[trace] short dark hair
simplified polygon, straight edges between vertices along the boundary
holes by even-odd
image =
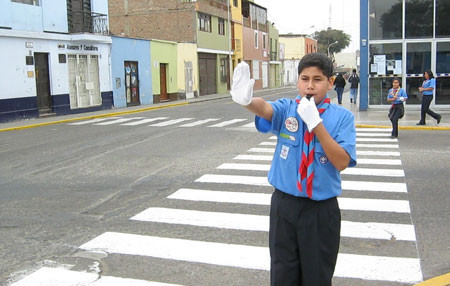
[[[333,65],[331,61],[325,54],[319,53],[311,53],[304,56],[299,63],[298,68],[298,72],[299,76],[300,74],[303,70],[304,69],[310,67],[316,67],[321,70],[324,75],[328,78],[330,78],[333,74]]]
[[[434,77],[433,72],[430,70],[426,70],[425,72],[429,75],[429,79],[435,78]]]
[[[353,69],[352,72],[355,73],[356,73],[356,69]]]
[[[394,77],[392,80],[391,85],[394,81],[398,81],[399,82],[399,86],[401,86],[401,79],[397,77]]]

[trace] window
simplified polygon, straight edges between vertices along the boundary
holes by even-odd
[[[258,32],[256,31],[254,31],[254,44],[256,49],[258,49]]]
[[[450,1],[448,0],[436,0],[436,22],[435,27],[436,33],[436,37],[450,37],[450,20],[449,16],[450,6]]]
[[[266,44],[266,36],[267,38],[266,34],[263,33],[263,49],[266,50],[267,49]]]
[[[402,39],[402,0],[370,0],[369,5],[369,34],[371,40],[392,39]]]
[[[259,72],[260,68],[259,70],[259,61],[257,60],[252,60],[252,71],[253,79],[258,80],[260,79]]]
[[[406,73],[409,74],[423,74],[425,70],[429,70],[431,67],[431,43],[407,43],[407,50]]]
[[[450,42],[438,42],[437,45],[437,52],[436,69],[436,73],[450,73]]]
[[[222,58],[220,61],[220,70],[221,82],[227,82],[227,62],[226,58]]]
[[[218,33],[221,35],[225,35],[225,20],[220,18],[218,20]]]
[[[236,7],[238,7],[238,0],[233,0],[233,5]]]
[[[198,15],[199,19],[199,27],[200,31],[209,32],[211,32],[211,16],[206,14],[199,13]]]
[[[406,3],[405,22],[405,38],[433,38],[433,1],[425,0],[406,0],[405,5]]]
[[[39,6],[39,0],[11,0],[11,2],[26,4],[37,6]]]

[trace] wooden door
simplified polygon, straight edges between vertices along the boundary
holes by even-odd
[[[160,101],[164,101],[168,100],[167,87],[166,72],[167,64],[160,63]]]
[[[127,106],[134,105],[138,105],[140,104],[139,95],[139,83],[138,66],[138,62],[132,61],[126,61],[124,62],[125,74],[125,89],[127,101]]]
[[[37,102],[39,111],[42,112],[47,113],[51,111],[51,104],[49,76],[48,57],[48,53],[34,53],[35,63],[36,86],[37,98]]]
[[[199,64],[200,86],[200,95],[213,94],[217,92],[217,55],[213,54],[199,53]]]

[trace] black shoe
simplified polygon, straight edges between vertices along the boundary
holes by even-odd
[[[350,99],[350,102],[353,103],[353,101],[354,100]]]
[[[437,120],[436,118],[437,122],[437,124],[439,124],[441,120],[442,116],[440,114]]]
[[[394,136],[392,135],[391,134],[390,139],[394,139],[398,138],[398,136]]]
[[[422,122],[419,122],[415,125],[426,125],[426,124]]]

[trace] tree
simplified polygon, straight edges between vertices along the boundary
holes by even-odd
[[[337,30],[329,28],[326,30],[318,31],[313,34],[314,39],[318,40],[318,52],[328,54],[328,46],[336,41],[339,43],[330,46],[330,55],[334,62],[334,53],[337,53],[349,46],[350,42],[351,36],[345,33],[341,30]]]

